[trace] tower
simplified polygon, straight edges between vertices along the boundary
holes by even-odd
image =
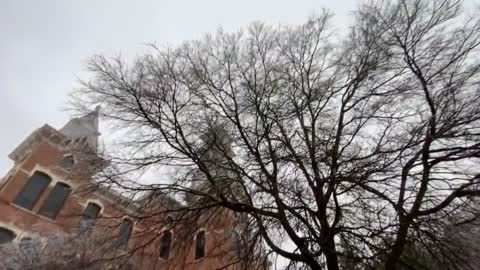
[[[75,191],[91,182],[90,174],[81,174],[75,173],[89,171],[89,160],[100,160],[96,155],[98,144],[98,119],[99,107],[94,110],[83,117],[71,119],[62,129],[58,130],[47,124],[35,130],[13,150],[9,156],[14,162],[13,167],[0,185],[0,230],[9,231],[10,236],[17,240],[39,233],[54,233],[58,232],[69,233],[76,229],[82,209],[89,202],[79,198]],[[71,219],[66,216],[77,216]],[[6,236],[3,241],[7,241]]]
[[[239,201],[243,199],[243,191],[240,186],[241,178],[237,173],[237,169],[234,161],[235,155],[232,148],[233,140],[223,125],[213,125],[201,137],[203,143],[199,150],[200,156],[200,161],[199,163],[203,165],[210,175],[210,180],[200,168],[194,176],[192,188],[208,194],[211,193],[224,196],[230,199]]]
[[[73,118],[59,131],[63,134],[72,140],[85,138],[87,145],[95,154],[98,150],[98,138],[101,134],[99,132],[99,122],[98,118],[99,116],[100,106],[97,106],[94,111],[91,112],[82,117],[78,118]]]
[[[93,175],[108,164],[98,156],[98,141],[100,134],[98,130],[99,106],[96,109],[83,116],[69,120],[62,128],[56,129],[47,124],[33,131],[9,156],[14,162],[13,167],[0,185],[0,243],[17,242],[36,237],[46,238],[50,235],[69,235],[91,239],[101,238],[110,248],[104,252],[120,253],[132,250],[132,256],[139,269],[153,270],[174,269],[208,270],[230,265],[227,269],[234,270],[239,268],[232,262],[235,258],[231,250],[233,244],[232,227],[229,223],[233,214],[225,209],[214,209],[215,216],[191,232],[192,223],[180,223],[170,227],[162,225],[171,223],[171,217],[161,215],[162,220],[158,221],[159,216],[155,216],[139,219],[139,213],[147,212],[151,209],[142,208],[141,201],[133,201],[110,189],[99,187]],[[158,202],[157,209],[171,210],[176,201],[171,198],[164,198]],[[94,248],[90,250],[94,256],[103,256],[103,249],[101,253]],[[211,162],[215,159],[214,152],[207,151],[204,157],[211,156]],[[135,251],[134,247],[141,246],[146,242],[151,243],[142,247],[141,252]],[[217,179],[228,177],[224,173],[219,171]],[[97,189],[87,189],[93,185]],[[0,253],[0,265],[2,261]]]

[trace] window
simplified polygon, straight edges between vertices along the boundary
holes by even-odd
[[[24,236],[21,240],[21,242],[25,242],[32,241],[32,238],[27,236],[25,238]]]
[[[133,221],[132,221],[128,219],[124,219],[122,224],[121,225],[118,237],[117,242],[119,246],[126,246],[130,238],[133,228]]]
[[[33,239],[30,237],[26,236],[22,238],[19,243],[19,247],[25,250],[26,249],[32,248],[33,246]]]
[[[5,244],[11,242],[15,239],[16,236],[15,233],[9,230],[4,228],[0,228],[0,244]]]
[[[204,257],[205,255],[205,231],[199,231],[196,235],[195,255],[195,260],[200,259]]]
[[[242,258],[243,249],[242,240],[240,234],[236,231],[234,231],[233,234],[233,247],[235,254],[237,257],[238,258]]]
[[[82,218],[80,221],[79,227],[79,231],[82,232],[89,232],[90,230],[93,226],[100,213],[102,208],[97,204],[95,203],[89,202],[83,213]]]
[[[43,173],[39,172],[35,172],[28,181],[26,185],[24,186],[22,190],[17,196],[14,201],[15,204],[29,210],[32,210],[41,195],[45,190],[52,180],[49,176]]]
[[[66,169],[66,170],[70,170],[73,166],[75,162],[73,155],[68,155],[63,158],[63,159],[60,163],[60,167]]]
[[[172,216],[169,215],[165,218],[164,223],[165,227],[170,228],[173,226],[174,220]]]
[[[70,194],[71,190],[70,186],[60,182],[58,182],[50,193],[48,197],[39,211],[39,214],[52,219],[55,219],[62,208],[66,200]]]
[[[172,233],[169,231],[165,231],[162,236],[161,240],[160,249],[160,258],[167,260],[169,258],[170,248],[172,237]]]

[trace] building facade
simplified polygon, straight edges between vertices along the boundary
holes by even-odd
[[[146,196],[141,204],[105,187],[101,188],[93,179],[93,175],[108,165],[97,154],[98,136],[98,109],[82,117],[71,119],[64,127],[58,130],[48,125],[42,127],[32,132],[9,156],[15,163],[0,183],[0,244],[11,242],[18,242],[35,237],[46,237],[59,234],[102,239],[102,243],[107,243],[111,253],[129,255],[138,269],[196,269],[200,270],[244,268],[240,259],[239,236],[235,229],[237,217],[225,209],[212,209],[209,215],[202,220],[183,222],[175,214],[169,215],[167,210],[176,202],[171,199],[153,200],[154,196]],[[151,212],[163,213],[145,218]]]

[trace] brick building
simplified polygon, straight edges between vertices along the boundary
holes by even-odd
[[[91,177],[107,164],[96,154],[99,134],[98,129],[98,109],[82,117],[71,119],[64,127],[58,130],[46,124],[29,135],[9,156],[14,162],[14,166],[0,182],[0,244],[54,234],[85,235],[102,239],[111,244],[111,248],[131,255],[140,269],[219,269],[240,269],[242,265],[239,254],[243,252],[238,243],[239,236],[234,227],[238,224],[238,217],[224,209],[212,209],[207,221],[197,221],[199,225],[175,222],[176,217],[164,214],[138,219],[138,213],[145,213],[168,209],[176,203],[173,199],[167,198],[152,200],[153,196],[145,196],[140,207],[138,201],[130,200],[116,192],[106,188],[101,188]]]

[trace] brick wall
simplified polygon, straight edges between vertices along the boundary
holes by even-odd
[[[0,188],[0,227],[12,230],[17,236],[15,241],[36,234],[45,235],[59,233],[76,234],[82,213],[88,202],[95,202],[103,208],[90,237],[103,237],[113,242],[118,235],[119,225],[124,217],[134,214],[134,207],[122,208],[119,199],[103,193],[85,193],[84,188],[94,182],[88,176],[75,173],[85,171],[86,164],[79,163],[71,170],[62,169],[59,165],[65,156],[72,152],[71,142],[57,131],[49,128],[36,130],[13,154],[15,164]],[[186,269],[207,270],[216,269],[231,263],[234,258],[230,251],[232,246],[230,234],[232,229],[232,215],[227,211],[217,208],[218,213],[209,218],[209,222],[200,221],[196,224],[180,224],[171,229],[173,235],[171,252],[168,260],[159,258],[160,239],[162,234],[161,222],[162,216],[154,216],[136,223],[129,244],[130,249],[139,248],[135,253],[137,260],[141,261],[142,269]],[[28,210],[14,204],[13,202],[28,180],[37,171],[46,173],[53,179],[32,210]],[[63,207],[55,220],[39,215],[38,211],[57,182],[63,182],[69,185],[73,191],[67,199]],[[194,251],[195,235],[200,227],[205,231],[206,239],[206,257],[195,260]],[[164,206],[158,204],[153,210],[157,211]],[[237,269],[234,264],[225,269]]]

